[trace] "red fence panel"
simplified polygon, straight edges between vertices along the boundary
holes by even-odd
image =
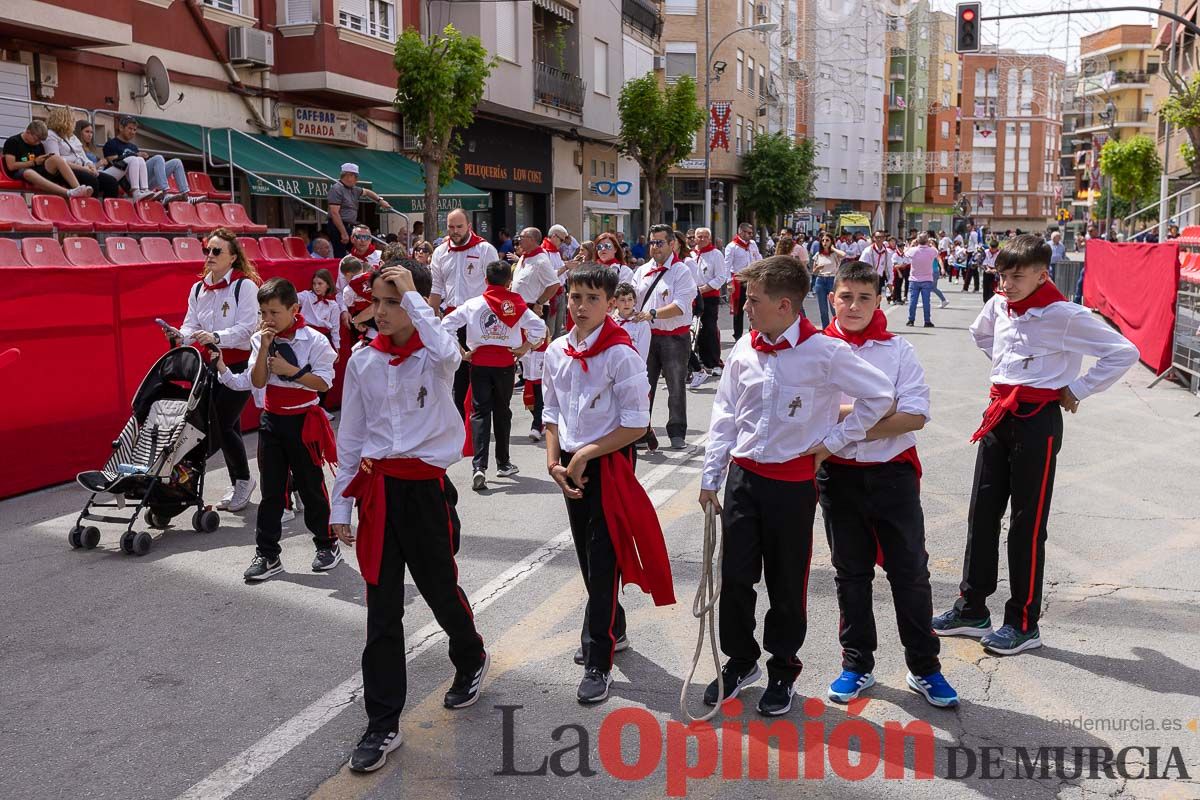
[[[1128,243],[1112,243],[1093,238],[1087,244],[1085,255],[1084,300],[1086,305],[1097,310],[1108,319],[1138,348],[1141,360],[1156,373],[1162,373],[1170,366],[1175,319],[1175,306],[1179,277],[1179,247],[1175,241],[1158,244]]]

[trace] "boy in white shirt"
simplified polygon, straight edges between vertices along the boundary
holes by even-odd
[[[695,347],[700,369],[693,369],[693,378],[688,388],[699,388],[720,365],[720,339],[718,318],[721,289],[729,279],[727,264],[723,253],[713,245],[711,230],[705,227],[696,228],[695,237],[696,248],[687,259],[698,288],[699,296],[696,302],[699,306],[700,328]]]
[[[626,331],[639,355],[646,361],[649,350],[651,332],[649,323],[638,319],[636,311],[636,290],[632,284],[623,282],[618,284],[614,295],[615,299],[614,320]]]

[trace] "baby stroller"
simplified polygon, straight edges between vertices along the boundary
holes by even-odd
[[[204,505],[203,494],[215,374],[193,347],[180,347],[169,350],[153,365],[139,387],[132,402],[133,413],[112,445],[114,451],[102,469],[78,473],[77,482],[92,494],[67,537],[72,548],[94,549],[101,540],[98,527],[83,524],[85,520],[124,524],[125,531],[120,540],[121,551],[130,555],[145,555],[154,543],[150,533],[133,529],[145,508],[144,521],[152,528],[166,529],[172,518],[194,507],[190,524],[198,532],[214,532],[220,524],[219,514]],[[129,517],[95,514],[94,509],[126,509],[129,500],[136,503]],[[110,496],[110,502],[97,502],[100,495]]]

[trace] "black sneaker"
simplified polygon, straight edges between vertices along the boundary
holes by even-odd
[[[928,321],[924,323],[924,327],[927,328],[933,328],[936,326],[930,321]]]
[[[727,663],[723,669],[721,679],[724,684],[724,701],[736,697],[742,688],[757,681],[761,676],[761,671],[756,663],[748,670],[739,674]],[[704,703],[709,706],[716,706],[720,689],[715,679],[706,689],[704,697]]]
[[[272,560],[256,552],[250,565],[243,574],[244,580],[248,582],[259,582],[264,581],[283,571],[281,561],[278,557]]]
[[[623,635],[615,641],[615,652],[621,652],[628,649],[630,645],[626,635]],[[581,666],[585,664],[586,659],[586,655],[581,645],[576,651],[573,657],[574,663]]]
[[[911,320],[904,324],[908,327],[913,327],[915,324],[915,322]]]
[[[444,697],[443,703],[445,708],[455,709],[467,707],[474,704],[478,699],[482,682],[488,670],[490,663],[490,655],[485,651],[483,663],[475,670],[468,672],[457,672],[454,681]]]
[[[990,616],[982,619],[971,619],[962,615],[958,609],[952,608],[947,611],[932,618],[931,627],[934,633],[940,636],[965,636],[975,638],[980,638],[992,633],[992,624]]]
[[[349,765],[352,771],[365,773],[377,770],[386,763],[388,753],[398,748],[402,743],[402,736],[400,731],[372,731],[368,730],[360,740],[353,752]]]
[[[653,430],[649,430],[647,433],[645,438],[646,448],[648,452],[653,453],[659,449],[659,445],[657,437]]]
[[[601,702],[608,697],[611,683],[611,673],[602,671],[595,667],[587,667],[577,693],[578,702],[582,704],[593,704]]]
[[[794,691],[794,680],[771,679],[757,706],[758,713],[767,716],[777,716],[785,714],[790,710]]]
[[[330,571],[344,560],[339,545],[335,543],[331,548],[322,548],[317,550],[316,555],[311,565],[312,571],[317,572]]]

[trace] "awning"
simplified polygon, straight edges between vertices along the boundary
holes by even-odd
[[[566,22],[573,25],[575,22],[575,13],[573,9],[555,0],[534,0],[534,4],[553,14]]]
[[[341,163],[352,162],[359,165],[361,183],[387,199],[398,212],[424,213],[424,179],[421,166],[400,153],[334,145],[296,139],[232,132],[224,128],[208,128],[169,120],[141,117],[138,122],[148,129],[202,152],[207,150],[216,163],[228,163],[231,159],[237,168],[249,174],[253,194],[283,196],[290,194],[302,197],[324,199],[330,184],[339,177]],[[453,181],[439,191],[439,211],[459,207],[469,211],[490,209],[490,194],[459,181]]]

